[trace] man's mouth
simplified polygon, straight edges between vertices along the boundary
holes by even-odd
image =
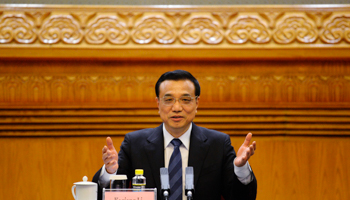
[[[173,116],[170,118],[174,121],[179,121],[183,119],[183,117],[181,116]]]

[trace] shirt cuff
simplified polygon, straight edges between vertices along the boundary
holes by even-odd
[[[241,183],[245,185],[249,184],[252,180],[251,177],[252,179],[251,171],[252,171],[248,161],[247,160],[246,164],[241,167],[238,167],[234,164],[233,163],[234,167],[234,171],[238,179]]]
[[[114,175],[118,172],[116,172],[112,174],[110,174],[106,171],[105,166],[106,165],[103,165],[99,178],[99,183],[101,187],[101,188],[105,188],[109,185],[110,181],[110,176],[113,175]]]

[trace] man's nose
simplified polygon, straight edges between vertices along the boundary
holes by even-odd
[[[173,103],[172,110],[175,111],[181,111],[182,109],[182,104],[181,106],[180,101],[176,99],[174,105]]]

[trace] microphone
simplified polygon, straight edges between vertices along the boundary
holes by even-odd
[[[163,168],[165,167],[161,168],[160,169],[161,188],[161,191],[163,195],[163,199],[166,200],[170,199],[169,198],[170,188],[169,179],[168,168]]]
[[[194,174],[193,167],[186,167],[185,182],[185,193],[187,197],[187,200],[191,200],[193,199],[194,187]]]

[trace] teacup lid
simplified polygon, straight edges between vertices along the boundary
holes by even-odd
[[[127,180],[127,176],[125,175],[111,175],[109,179],[112,180]]]
[[[93,185],[97,185],[97,183],[86,181],[89,179],[87,178],[89,177],[85,176],[84,175],[83,180],[82,182],[77,182],[73,184],[78,185],[88,185],[92,186]]]

